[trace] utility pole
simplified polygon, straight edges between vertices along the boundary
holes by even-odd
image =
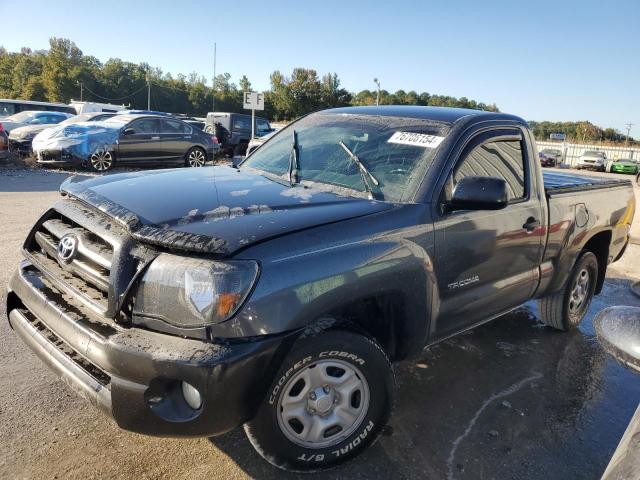
[[[627,127],[627,132],[626,136],[625,147],[627,147],[629,142],[630,131],[631,129],[634,125],[633,123],[628,123],[624,125]]]
[[[78,81],[78,83],[80,87],[80,100],[82,103],[83,99],[83,83],[82,81]]]
[[[147,110],[151,110],[150,106],[151,92],[150,75],[150,71],[148,66],[147,70],[147,74],[146,77],[148,89],[148,96],[147,101],[148,99],[147,106]]]
[[[216,76],[216,53],[217,55],[216,49],[217,45],[214,41],[214,48],[213,69],[213,74],[212,95],[212,112],[215,112],[215,86]]]
[[[380,94],[380,81],[377,79],[379,78],[374,78],[373,82],[377,84],[377,91],[376,102],[376,106],[379,106]]]

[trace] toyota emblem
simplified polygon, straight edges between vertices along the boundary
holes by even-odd
[[[77,237],[73,234],[67,234],[61,238],[57,249],[57,253],[58,259],[62,262],[66,264],[70,263],[74,258],[77,251],[78,241]]]

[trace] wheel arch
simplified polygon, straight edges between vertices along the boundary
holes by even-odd
[[[590,237],[585,243],[581,251],[581,252],[588,251],[593,252],[598,261],[598,276],[595,293],[597,294],[601,292],[604,283],[609,257],[609,249],[612,238],[612,230],[603,230]]]

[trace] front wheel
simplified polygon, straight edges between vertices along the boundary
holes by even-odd
[[[590,305],[595,292],[598,279],[598,264],[597,257],[591,251],[585,251],[579,257],[574,266],[566,283],[565,288],[556,294],[544,297],[540,300],[539,309],[542,321],[547,325],[562,331],[567,331],[577,327],[583,319]]]
[[[107,149],[102,147],[98,147],[92,153],[89,158],[88,164],[91,170],[101,173],[105,172],[109,170],[113,167],[114,161],[114,154]]]
[[[201,148],[195,147],[187,151],[186,160],[186,165],[190,167],[203,167],[206,162],[206,153]]]
[[[247,437],[259,454],[272,464],[286,470],[301,471],[318,470],[331,467],[357,455],[375,440],[389,417],[392,405],[394,378],[388,358],[379,345],[369,338],[349,331],[334,330],[298,340],[284,361],[255,417],[244,426]]]

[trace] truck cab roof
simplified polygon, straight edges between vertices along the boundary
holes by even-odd
[[[515,121],[527,127],[527,122],[521,118],[513,115],[503,113],[469,109],[443,107],[391,105],[386,106],[368,106],[344,107],[325,110],[320,113],[333,114],[368,115],[411,118],[427,120],[443,123],[451,125],[464,118],[474,119],[478,121],[491,120],[504,120]]]

